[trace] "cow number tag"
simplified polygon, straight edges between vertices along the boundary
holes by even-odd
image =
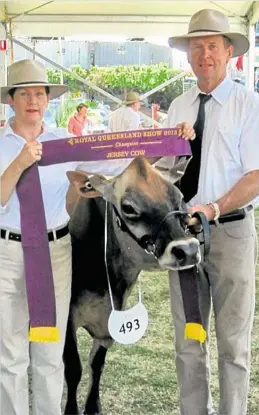
[[[113,309],[109,317],[108,324],[108,329],[111,336],[116,342],[127,345],[128,344],[133,344],[140,340],[143,336],[147,328],[148,324],[148,313],[146,307],[140,302],[130,309],[121,311],[118,311]]]

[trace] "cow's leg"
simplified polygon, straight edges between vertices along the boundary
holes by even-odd
[[[99,391],[100,380],[104,366],[107,349],[111,346],[113,342],[112,340],[102,341],[94,339],[91,351],[89,357],[89,390],[86,402],[84,413],[86,415],[101,415],[102,413],[100,400]]]
[[[69,318],[67,329],[66,338],[63,357],[64,361],[65,371],[65,376],[67,387],[67,400],[64,415],[75,415],[79,414],[77,402],[77,388],[81,379],[82,372],[82,368],[80,358],[77,347],[76,334],[75,330],[73,329],[71,320]]]

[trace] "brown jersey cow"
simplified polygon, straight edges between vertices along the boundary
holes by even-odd
[[[118,177],[108,180],[100,176],[91,176],[83,172],[69,172],[68,176],[74,187],[69,190],[68,207],[71,213],[70,230],[72,238],[72,257],[73,261],[72,294],[64,354],[65,374],[67,385],[67,398],[65,414],[79,414],[76,395],[82,372],[76,339],[77,328],[82,327],[93,337],[93,343],[89,358],[90,384],[83,414],[102,414],[99,393],[99,385],[107,351],[113,342],[108,331],[108,320],[111,310],[111,303],[108,288],[105,260],[104,233],[107,225],[107,264],[115,308],[120,311],[125,305],[126,299],[141,270],[167,269],[178,270],[192,267],[200,262],[199,241],[186,231],[186,208],[180,191],[174,184],[183,174],[184,165],[176,166],[171,172],[163,173],[154,168],[144,158],[136,158]],[[73,200],[73,189],[77,190],[76,204]]]

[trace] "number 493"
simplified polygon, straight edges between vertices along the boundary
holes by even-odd
[[[125,323],[123,323],[119,331],[120,332],[126,334],[127,332],[131,332],[132,330],[136,330],[140,329],[139,319],[134,319],[133,322],[129,321]]]

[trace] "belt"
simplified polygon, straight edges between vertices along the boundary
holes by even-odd
[[[67,225],[66,226],[60,229],[48,232],[48,241],[50,242],[61,238],[65,236],[69,233],[69,229]],[[8,239],[11,240],[21,242],[21,234],[17,233],[9,232]],[[6,239],[6,234],[7,236],[8,231],[4,229],[1,229],[0,232],[0,236],[2,239]]]
[[[237,209],[235,210],[219,217],[218,220],[214,221],[215,220],[209,221],[210,225],[216,225],[219,223],[224,223],[236,221],[244,219],[246,216],[247,212],[251,211],[253,208],[253,206],[251,205],[246,206],[248,207]]]

